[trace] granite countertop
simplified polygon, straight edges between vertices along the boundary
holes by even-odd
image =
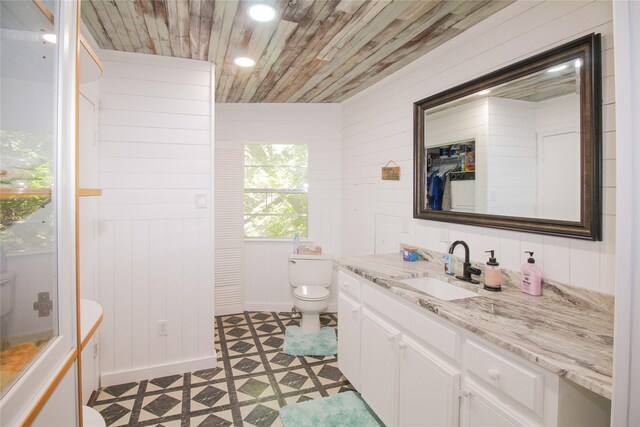
[[[527,360],[609,399],[612,393],[613,331],[613,296],[561,284],[550,282],[543,283],[543,295],[536,297],[522,293],[517,285],[517,272],[503,270],[503,292],[491,292],[482,289],[482,285],[475,285],[460,281],[444,274],[440,257],[426,254],[428,261],[404,262],[400,254],[386,254],[344,258],[337,260],[337,264],[405,299]],[[435,277],[479,293],[480,297],[451,301],[443,301],[416,290],[398,281],[406,279],[426,276]]]

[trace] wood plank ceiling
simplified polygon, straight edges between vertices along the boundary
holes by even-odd
[[[260,1],[252,0],[81,0],[82,19],[101,48],[114,50],[207,60],[216,64],[216,102],[234,103],[239,102],[340,102],[356,94],[510,4],[515,0],[267,0],[259,2],[274,5],[279,16],[270,23],[258,23],[247,16],[247,7]],[[236,66],[232,60],[239,55],[255,59],[256,66],[246,69]]]

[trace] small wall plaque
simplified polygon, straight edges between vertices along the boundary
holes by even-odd
[[[382,171],[381,176],[382,180],[396,180],[396,181],[400,180],[400,168],[395,162],[389,161],[383,168],[382,166]]]

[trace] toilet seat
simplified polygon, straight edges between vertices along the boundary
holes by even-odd
[[[330,294],[329,290],[323,287],[319,286],[308,286],[304,285],[302,286],[298,286],[294,291],[294,296],[300,300],[309,301],[316,301],[323,300],[328,298]]]

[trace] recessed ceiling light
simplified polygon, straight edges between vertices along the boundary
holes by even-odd
[[[50,43],[54,44],[57,43],[57,37],[55,34],[49,33],[47,33],[42,35],[43,40]]]
[[[565,64],[561,65],[558,66],[554,67],[552,67],[546,71],[551,73],[561,71],[567,68],[567,65]]]
[[[244,67],[251,67],[255,65],[255,61],[253,59],[245,57],[238,57],[234,59],[234,63],[239,66]]]
[[[484,90],[483,90],[477,93],[477,95],[486,95],[490,93],[490,90],[488,89]]]
[[[257,21],[262,22],[266,22],[270,21],[274,19],[276,15],[276,10],[272,6],[264,4],[256,4],[248,7],[248,13],[251,18]]]
[[[582,65],[582,60],[580,59],[576,59],[574,63],[574,67],[576,68],[580,68]]]

